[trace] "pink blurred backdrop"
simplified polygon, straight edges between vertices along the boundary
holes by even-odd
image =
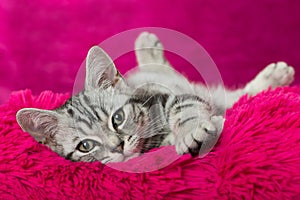
[[[256,1],[246,0],[242,1],[210,0],[186,1],[172,0],[160,1],[146,0],[142,1],[132,0],[125,1],[121,0],[91,0],[87,1],[73,0],[30,0],[1,0],[0,6],[0,103],[6,101],[11,91],[29,88],[36,94],[44,90],[51,90],[55,92],[71,92],[77,71],[84,59],[89,48],[118,33],[132,28],[152,26],[172,29],[183,33],[198,41],[208,52],[218,66],[225,84],[238,86],[247,82],[262,68],[269,63],[274,61],[283,60],[294,66],[298,72],[296,76],[296,83],[300,83],[300,1],[288,0],[266,0]],[[123,59],[118,64],[124,73],[130,66],[135,66],[135,59]],[[183,68],[181,61],[174,60],[173,64]],[[185,73],[192,79],[196,79],[188,69]]]

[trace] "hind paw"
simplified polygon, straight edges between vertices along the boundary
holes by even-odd
[[[276,62],[278,63],[274,63],[270,64],[257,75],[254,80],[249,83],[245,88],[248,93],[253,95],[261,91],[270,88],[268,87],[275,88],[279,86],[285,86],[290,84],[294,80],[294,76],[295,72],[293,67],[287,65],[287,63],[283,62]]]
[[[164,64],[166,61],[164,57],[163,48],[163,47],[160,41],[156,35],[151,33],[145,32],[144,32],[140,34],[136,40],[135,45],[135,49],[136,55],[138,62],[139,65],[155,63],[158,64]]]

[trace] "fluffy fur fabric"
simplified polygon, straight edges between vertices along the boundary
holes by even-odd
[[[227,114],[224,131],[218,143],[212,152],[203,158],[192,158],[188,155],[184,155],[170,165],[160,170],[147,173],[129,173],[116,170],[98,163],[75,163],[68,161],[52,152],[46,147],[38,143],[28,134],[23,132],[15,121],[15,113],[22,107],[34,107],[52,109],[62,104],[69,95],[57,94],[47,91],[34,98],[29,90],[13,93],[8,103],[0,107],[0,195],[1,199],[124,199],[176,199],[284,199],[300,199],[300,104],[300,87],[287,87],[261,93],[252,98],[242,97]]]

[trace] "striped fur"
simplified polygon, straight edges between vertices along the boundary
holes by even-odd
[[[289,84],[293,79],[294,72],[292,68],[281,62],[269,66],[263,71],[243,89],[228,91],[221,87],[207,89],[204,85],[190,83],[186,78],[175,71],[164,57],[162,45],[155,35],[143,32],[136,41],[136,54],[140,69],[126,77],[126,83],[107,54],[97,46],[90,49],[86,61],[86,78],[84,90],[78,94],[73,96],[61,107],[53,111],[27,108],[20,110],[17,114],[17,119],[23,130],[29,133],[38,141],[46,145],[63,157],[75,161],[84,161],[88,162],[97,161],[104,163],[125,161],[148,151],[154,148],[166,145],[175,145],[178,154],[190,153],[194,156],[198,155],[203,156],[209,152],[217,141],[222,130],[224,120],[222,116],[226,108],[230,107],[240,96],[246,93],[253,95],[266,88]]]

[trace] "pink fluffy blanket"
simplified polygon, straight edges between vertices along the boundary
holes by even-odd
[[[251,98],[243,97],[227,112],[224,130],[216,147],[204,158],[192,158],[188,155],[184,155],[168,166],[159,170],[146,173],[129,173],[116,170],[97,162],[93,163],[77,163],[66,160],[42,145],[37,143],[29,134],[23,132],[15,121],[15,114],[22,107],[34,107],[52,109],[59,106],[67,99],[69,95],[57,94],[47,91],[34,98],[29,90],[13,93],[8,103],[0,107],[0,199],[142,199],[243,199],[300,199],[300,87],[287,87],[261,93]]]

